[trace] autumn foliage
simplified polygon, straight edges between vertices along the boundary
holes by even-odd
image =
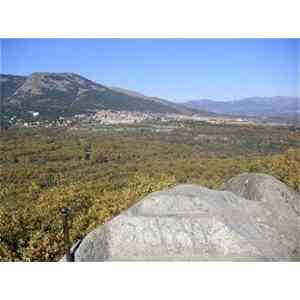
[[[62,206],[70,207],[72,214],[71,241],[75,242],[92,229],[131,206],[137,201],[149,193],[181,183],[193,183],[217,189],[225,181],[233,176],[243,172],[261,172],[273,175],[294,189],[300,192],[300,151],[297,144],[300,135],[279,129],[268,134],[261,129],[256,131],[252,128],[196,127],[192,124],[186,124],[186,130],[180,128],[173,135],[149,134],[141,132],[137,134],[77,133],[59,130],[33,130],[9,132],[1,137],[0,242],[0,261],[56,261],[63,255],[63,242],[61,218],[58,211]],[[91,145],[91,158],[86,161],[85,156],[86,145]],[[243,140],[245,129],[248,133]],[[205,131],[205,136],[198,133]],[[193,138],[199,134],[198,140]]]

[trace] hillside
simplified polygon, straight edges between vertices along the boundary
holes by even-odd
[[[195,100],[190,101],[183,103],[187,106],[191,108],[204,110],[219,114],[224,114],[242,116],[262,117],[277,118],[290,119],[295,120],[299,118],[300,114],[300,97],[291,97],[277,96],[275,97],[258,97],[246,98],[238,100],[230,101],[215,101],[207,99]]]
[[[40,118],[52,119],[61,116],[70,116],[81,113],[88,113],[96,110],[103,109],[163,113],[194,113],[195,109],[185,107],[184,105],[172,103],[166,100],[145,96],[139,93],[119,88],[113,88],[102,85],[76,74],[72,73],[34,73],[27,77],[8,75],[0,75],[1,93],[1,103],[3,114],[8,117],[15,115],[22,117],[30,116],[30,111],[38,111],[40,114]]]
[[[0,73],[0,85],[1,89],[0,90],[1,100],[5,101],[7,99],[13,95],[17,89],[23,85],[26,79],[27,78],[23,76],[7,75],[1,75]]]

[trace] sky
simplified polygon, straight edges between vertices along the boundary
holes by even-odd
[[[296,96],[299,91],[300,45],[300,39],[0,39],[0,52],[1,56],[0,73],[6,74],[25,75],[35,72],[72,72],[77,73],[101,84],[111,86],[125,88],[141,92],[149,96],[155,96],[178,102],[199,99],[230,100],[256,96]]]

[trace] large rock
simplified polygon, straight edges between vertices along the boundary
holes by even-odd
[[[174,188],[153,193],[127,211],[109,221],[90,233],[78,244],[74,247],[73,254],[75,261],[148,260],[230,260],[287,261],[292,259],[298,245],[298,231],[296,214],[291,214],[291,218],[286,226],[287,217],[278,221],[278,213],[268,205],[263,202],[250,200],[240,197],[229,191],[216,191],[193,185],[180,185]]]
[[[299,258],[300,256],[300,219],[299,215],[300,209],[300,195],[283,183],[274,177],[266,174],[250,173],[243,173],[232,178],[222,186],[222,190],[230,191],[241,197],[254,201],[260,202],[262,206],[266,207],[270,211],[272,212],[273,219],[270,219],[268,225],[274,227],[281,234],[283,242],[292,249],[296,243],[296,247],[294,251],[294,257]]]
[[[222,187],[223,190],[231,191],[237,195],[244,198],[251,200],[260,201],[268,204],[279,211],[283,209],[286,210],[293,210],[298,216],[300,211],[300,195],[283,183],[274,177],[266,174],[250,173],[243,173],[239,175],[232,178],[226,183]]]

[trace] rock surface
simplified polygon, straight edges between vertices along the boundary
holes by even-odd
[[[280,207],[280,210],[284,209],[287,210],[293,210],[298,216],[300,211],[300,195],[283,183],[274,177],[266,174],[252,173],[243,173],[239,175],[234,177],[222,186],[223,190],[231,191],[237,195],[244,198],[251,200],[259,201],[267,203],[275,209]]]
[[[230,191],[241,197],[245,198],[249,200],[261,202],[263,206],[268,208],[272,213],[273,217],[268,224],[276,228],[284,238],[282,240],[286,245],[292,248],[296,247],[293,252],[293,256],[300,257],[300,219],[299,215],[300,209],[300,195],[283,183],[274,177],[266,174],[250,173],[243,173],[234,177],[222,186],[222,190]]]
[[[279,196],[275,199],[260,195],[269,195],[264,189],[270,185],[259,184],[249,184],[249,189],[242,188],[238,189],[239,179],[243,185],[252,175],[243,175],[239,178],[230,180],[223,188],[232,189],[243,198],[229,191],[217,191],[194,185],[180,185],[174,188],[153,193],[142,200],[130,209],[97,228],[86,236],[81,242],[74,247],[73,254],[75,261],[162,260],[204,260],[255,261],[288,261],[292,259],[297,251],[299,244],[299,219],[293,204],[299,196],[291,191],[287,194],[288,199]],[[278,186],[287,188],[280,181]],[[278,202],[281,209],[275,208]],[[296,196],[295,201],[290,195]],[[260,173],[252,176],[260,176]]]

